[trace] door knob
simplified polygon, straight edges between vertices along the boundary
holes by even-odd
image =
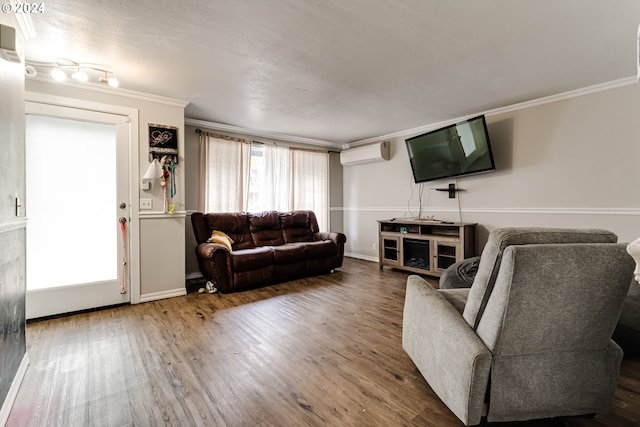
[[[127,205],[125,204],[127,203],[122,202],[121,204],[120,202],[119,208],[121,209],[125,209]]]
[[[119,223],[123,224],[127,222],[127,219],[124,217],[120,217],[119,219]]]

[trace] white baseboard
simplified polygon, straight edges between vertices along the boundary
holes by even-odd
[[[175,289],[153,293],[143,294],[140,297],[140,301],[141,303],[180,296],[183,296],[187,294],[186,288],[179,288]]]
[[[25,354],[13,380],[10,388],[0,410],[0,426],[5,426],[18,393],[20,387],[27,370],[29,363],[28,353]]]
[[[373,262],[377,263],[379,262],[378,257],[371,256],[355,253],[345,252],[344,256]]]

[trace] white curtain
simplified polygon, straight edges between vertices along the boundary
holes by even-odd
[[[329,160],[328,153],[306,150],[297,150],[291,150],[292,178],[292,209],[302,209],[313,210],[317,218],[320,230],[326,231],[329,229],[328,224],[329,172]]]
[[[251,151],[251,145],[249,141],[204,133],[200,136],[201,188],[205,190],[200,192],[199,209],[203,212],[238,212],[247,210]]]
[[[290,209],[291,175],[291,167],[290,148],[271,144],[254,144],[252,151],[251,184],[248,210],[253,212],[271,210],[286,211]]]
[[[268,210],[286,211],[296,209],[312,210],[316,215],[321,231],[328,231],[329,165],[329,153],[293,148],[272,144],[251,143],[246,140],[204,133],[200,137],[200,156],[201,190],[199,200],[199,209],[203,212],[238,212],[243,211],[256,212]]]

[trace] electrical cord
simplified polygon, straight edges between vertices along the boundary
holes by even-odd
[[[407,203],[407,212],[404,214],[408,213],[410,217],[411,216],[413,215],[411,209],[411,201],[413,198],[414,193],[413,188],[413,178],[410,177],[410,195],[409,199]]]

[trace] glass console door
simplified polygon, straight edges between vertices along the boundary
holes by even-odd
[[[381,255],[386,264],[393,264],[400,265],[400,240],[398,237],[390,236],[382,236],[380,245],[382,250]]]
[[[441,272],[453,264],[457,261],[458,249],[458,245],[454,243],[436,242],[436,269]]]

